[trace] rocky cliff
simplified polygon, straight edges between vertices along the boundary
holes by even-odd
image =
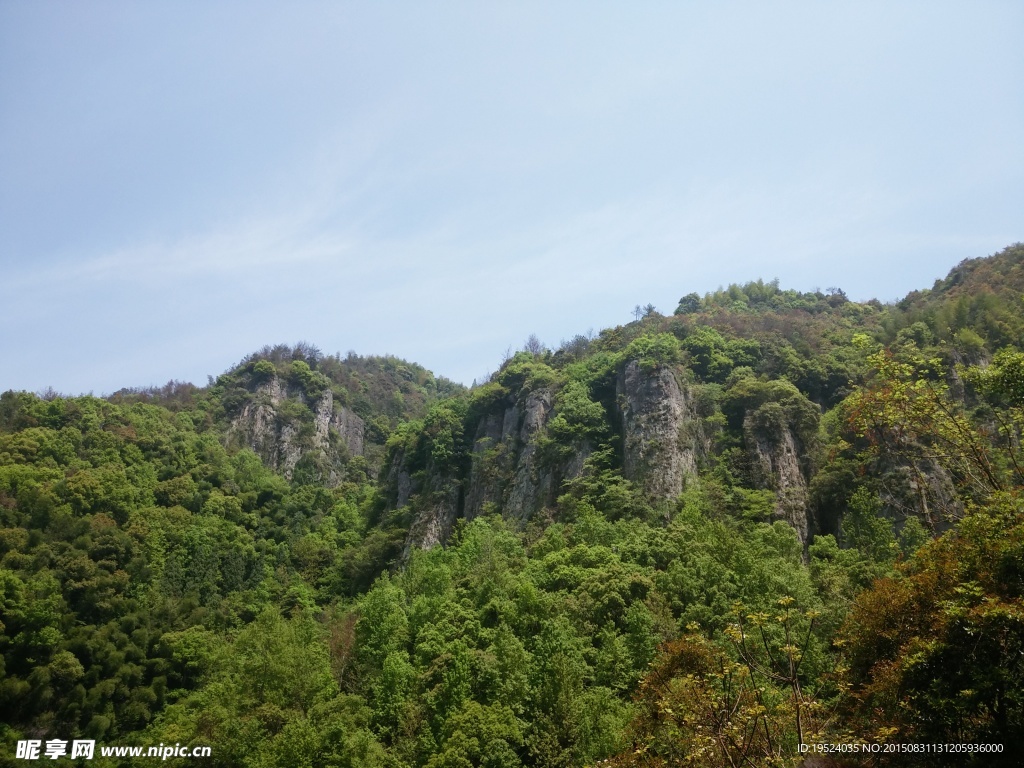
[[[386,479],[393,509],[410,508],[412,519],[405,554],[414,546],[430,547],[445,540],[459,517],[470,518],[497,512],[518,526],[541,515],[550,514],[565,483],[579,476],[594,446],[583,439],[552,453],[548,431],[557,412],[555,392],[547,386],[528,392],[510,393],[479,418],[461,471],[438,472],[431,467],[412,472],[408,452],[394,454]],[[610,434],[616,427],[620,438],[620,473],[655,504],[676,500],[713,453],[713,436],[706,425],[709,414],[702,412],[681,368],[663,365],[645,366],[635,359],[622,364],[614,380],[614,408],[606,416]],[[763,388],[759,383],[740,405],[742,433],[739,437],[747,453],[752,485],[775,492],[775,518],[789,522],[805,544],[812,530],[807,486],[812,473],[807,433],[815,431],[819,411],[790,385]]]
[[[307,459],[318,468],[325,484],[332,486],[340,481],[340,469],[347,457],[362,455],[364,446],[364,421],[353,412],[335,403],[330,389],[326,389],[311,401],[304,393],[289,387],[276,375],[267,381],[257,386],[251,398],[231,421],[226,438],[228,442],[251,448],[269,466],[290,479],[300,461]]]
[[[808,494],[808,480],[803,447],[788,424],[775,424],[769,430],[759,423],[754,414],[749,414],[745,417],[743,427],[745,444],[752,462],[754,478],[758,487],[775,492],[775,503],[774,516],[789,523],[797,532],[802,543],[807,543],[810,529]]]
[[[429,467],[422,473],[410,472],[410,458],[405,451],[393,457],[386,482],[398,510],[412,502],[415,512],[406,545],[406,555],[413,546],[428,548],[445,540],[459,516],[471,520],[483,514],[499,513],[518,526],[553,506],[562,482],[578,475],[589,449],[581,444],[568,461],[553,461],[541,453],[541,441],[552,414],[554,397],[550,389],[542,388],[517,398],[510,397],[480,419],[473,438],[466,469],[459,475],[440,473]]]
[[[638,361],[634,360],[627,363],[617,379],[616,395],[622,434],[623,456],[622,472],[626,478],[639,484],[651,498],[660,500],[673,499],[682,492],[688,479],[696,477],[698,469],[698,458],[706,456],[710,448],[700,417],[687,390],[681,386],[672,368],[661,366],[645,371]]]
[[[518,526],[552,510],[566,482],[579,477],[594,446],[585,438],[552,450],[548,436],[550,423],[557,412],[555,391],[546,386],[528,392],[511,393],[481,417],[475,427],[464,472],[458,477],[441,478],[424,471],[416,481],[405,452],[393,456],[386,482],[394,505],[399,509],[415,500],[415,511],[407,545],[426,547],[443,542],[458,517],[472,519],[483,514],[499,513]],[[697,473],[698,461],[710,448],[691,397],[673,370],[663,367],[645,371],[636,360],[625,364],[617,379],[615,413],[606,415],[611,435],[613,423],[621,424],[623,474],[655,501],[674,499]],[[462,493],[452,490],[457,484]]]
[[[489,414],[480,421],[473,443],[464,514],[468,520],[490,511],[500,511],[509,519],[522,523],[555,500],[557,468],[543,465],[538,456],[538,440],[543,435],[552,411],[553,393],[547,388],[528,393],[523,404],[516,401],[508,402],[502,412]]]
[[[922,455],[914,457],[904,457],[902,462],[879,461],[873,468],[878,479],[879,495],[883,513],[892,520],[900,522],[910,517],[917,517],[929,530],[941,532],[948,529],[953,521],[963,517],[964,508],[957,495],[954,481],[949,472],[932,457],[925,455],[923,448]]]
[[[462,497],[461,482],[449,472],[439,471],[431,464],[422,472],[410,472],[410,459],[404,451],[392,458],[384,484],[393,494],[390,505],[396,510],[402,511],[412,505],[415,512],[406,537],[402,559],[406,561],[414,547],[428,549],[447,540],[459,515]]]

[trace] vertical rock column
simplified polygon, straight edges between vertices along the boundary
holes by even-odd
[[[700,432],[686,393],[680,386],[673,371],[662,366],[646,373],[637,360],[628,363],[618,377],[616,390],[623,430],[623,473],[626,478],[639,484],[652,499],[673,499],[683,492],[687,478],[697,476],[696,459],[700,446],[696,437]]]
[[[806,544],[809,534],[808,511],[808,486],[800,465],[800,450],[791,430],[784,425],[776,431],[768,433],[763,429],[755,428],[749,415],[744,420],[744,439],[762,487],[776,492],[775,517],[789,523],[798,533],[801,543]]]

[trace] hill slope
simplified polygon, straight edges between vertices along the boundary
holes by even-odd
[[[795,761],[800,740],[1002,743],[1002,753],[973,755],[976,765],[1017,764],[1024,727],[1021,537],[1024,305],[1024,247],[1014,246],[991,258],[970,261],[894,306],[850,302],[841,292],[799,293],[759,282],[683,299],[672,317],[649,312],[635,322],[547,350],[535,344],[511,357],[490,380],[468,391],[396,358],[326,357],[310,346],[264,348],[201,389],[182,384],[97,398],[50,398],[9,391],[0,396],[0,720],[6,740],[90,738],[102,744],[212,744],[214,765],[585,765],[610,757],[620,764],[777,765]],[[892,764],[944,765],[945,755],[899,753]]]

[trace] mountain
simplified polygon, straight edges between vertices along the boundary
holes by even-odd
[[[399,422],[422,416],[432,403],[462,393],[465,388],[442,377],[438,378],[421,366],[394,357],[326,356],[317,348],[302,341],[294,347],[283,345],[263,347],[201,389],[172,381],[163,388],[123,389],[108,398],[115,403],[145,402],[162,405],[173,410],[191,409],[202,413],[203,426],[218,433],[232,449],[247,448],[255,452],[267,466],[291,480],[296,471],[309,475],[310,480],[331,486],[338,484],[340,472],[352,457],[362,457],[372,475],[377,473],[385,440]]]
[[[385,488],[392,510],[412,509],[408,546],[431,546],[447,539],[456,521],[496,512],[520,525],[533,518],[560,519],[559,496],[594,472],[597,457],[638,495],[636,503],[665,511],[700,475],[715,475],[744,494],[763,492],[772,496],[770,519],[786,520],[806,545],[816,533],[837,534],[845,498],[832,484],[841,467],[829,457],[830,441],[819,433],[823,415],[848,395],[867,375],[866,355],[852,343],[860,333],[889,344],[915,343],[921,355],[938,355],[950,377],[957,362],[983,360],[1024,338],[1019,308],[1024,297],[1024,248],[1015,245],[994,258],[965,261],[930,291],[913,293],[894,307],[849,302],[841,290],[801,295],[760,281],[703,296],[685,295],[672,318],[651,313],[631,324],[602,332],[596,339],[577,338],[561,349],[519,353],[463,402],[440,404],[430,422],[418,423],[391,442]],[[878,472],[884,513],[897,520],[912,514],[940,528],[956,502],[951,478],[934,462],[897,465]],[[444,441],[444,462],[437,461],[438,440]]]
[[[212,746],[211,765],[540,765],[797,764],[800,742],[1001,744],[956,764],[1017,765],[1024,722],[1024,613],[1021,557],[1024,401],[1024,245],[964,262],[932,286],[891,305],[851,302],[840,289],[805,294],[760,281],[682,297],[672,316],[638,308],[634,322],[548,348],[533,340],[470,390],[395,357],[326,356],[311,345],[265,347],[202,387],[178,383],[95,398],[6,392],[0,398],[0,728],[7,742],[82,738],[110,744]],[[898,765],[946,765],[948,754],[894,751],[866,756]]]

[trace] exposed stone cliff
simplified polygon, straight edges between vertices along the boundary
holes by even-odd
[[[553,393],[548,389],[540,389],[527,395],[524,403],[509,402],[503,413],[489,415],[480,421],[473,444],[472,461],[467,484],[465,518],[472,519],[491,510],[501,512],[507,518],[521,524],[546,506],[553,505],[558,484],[559,468],[544,464],[538,454],[538,440],[543,434],[553,408]]]
[[[411,508],[412,521],[406,547],[429,547],[445,541],[459,516],[469,520],[484,514],[497,513],[519,526],[553,508],[565,482],[579,476],[593,447],[583,439],[554,453],[544,448],[549,426],[557,411],[555,393],[548,387],[529,392],[511,393],[478,419],[462,470],[444,475],[429,468],[411,473],[405,453],[394,455],[386,479],[393,509]],[[615,409],[608,417],[609,427],[616,422],[621,434],[621,473],[655,502],[676,500],[713,451],[707,420],[691,387],[675,368],[664,366],[645,367],[634,359],[624,364],[615,380]],[[742,419],[742,441],[747,451],[753,484],[776,493],[775,517],[791,523],[804,543],[810,534],[808,484],[813,467],[800,436],[816,428],[818,407],[800,398],[798,408],[793,404],[799,393],[789,384],[779,390],[783,405],[772,402],[769,394],[744,406],[750,409]]]
[[[933,458],[923,455],[898,463],[879,461],[874,468],[879,482],[879,495],[884,515],[898,522],[913,516],[918,518],[928,528],[935,531],[942,531],[949,528],[953,521],[962,517],[964,510],[958,498],[953,480],[948,471]]]
[[[385,485],[393,495],[392,503],[395,510],[402,510],[414,502],[416,512],[409,529],[404,547],[403,560],[407,560],[414,547],[428,549],[447,540],[459,515],[461,503],[461,486],[458,479],[447,474],[435,471],[434,467],[428,466],[426,472],[413,474],[409,470],[409,459],[403,452],[394,457],[385,480]]]
[[[458,516],[470,520],[483,514],[498,512],[518,526],[553,505],[562,481],[578,475],[589,449],[582,445],[563,465],[546,461],[540,456],[538,439],[543,435],[553,408],[553,393],[547,388],[525,394],[523,402],[513,399],[504,403],[503,409],[485,415],[478,424],[470,453],[468,472],[462,479],[435,475],[428,469],[419,483],[409,473],[405,454],[395,456],[386,481],[399,510],[415,496],[417,509],[407,540],[406,553],[413,546],[427,548],[444,541]]]
[[[682,493],[688,478],[697,477],[698,459],[710,450],[700,420],[686,389],[680,385],[675,373],[665,366],[645,371],[637,360],[627,363],[617,380],[616,392],[622,426],[623,448],[623,476],[637,483],[654,499],[672,499]]]
[[[760,487],[774,491],[776,495],[774,517],[786,521],[796,529],[802,543],[807,543],[810,528],[808,510],[808,479],[803,468],[808,462],[802,461],[803,449],[787,424],[780,424],[769,430],[760,425],[748,414],[744,421],[744,441],[753,463],[755,479]]]
[[[438,493],[427,485],[436,485],[437,481],[428,479],[418,488],[402,466],[405,456],[395,457],[387,481],[398,509],[408,503],[411,496],[427,492],[444,503],[421,502],[409,534],[409,545],[430,546],[443,540],[458,516],[470,519],[496,511],[519,526],[554,506],[565,482],[579,476],[593,448],[586,440],[577,441],[567,455],[543,455],[541,443],[554,412],[555,394],[546,387],[512,396],[479,420],[472,443],[468,470],[461,483],[464,490],[456,510],[457,493]],[[675,374],[665,367],[645,372],[635,360],[626,365],[618,380],[617,392],[624,442],[624,476],[638,483],[654,499],[671,499],[680,494],[688,477],[696,476],[698,457],[707,452],[708,445],[688,394],[679,384]]]
[[[346,456],[362,455],[364,444],[364,421],[350,410],[335,404],[331,390],[325,389],[315,401],[309,402],[303,393],[288,388],[279,377],[275,376],[257,387],[252,398],[231,421],[227,436],[228,441],[249,447],[269,466],[290,479],[299,461],[308,456],[323,470],[325,484],[332,486],[340,482],[339,470]]]

